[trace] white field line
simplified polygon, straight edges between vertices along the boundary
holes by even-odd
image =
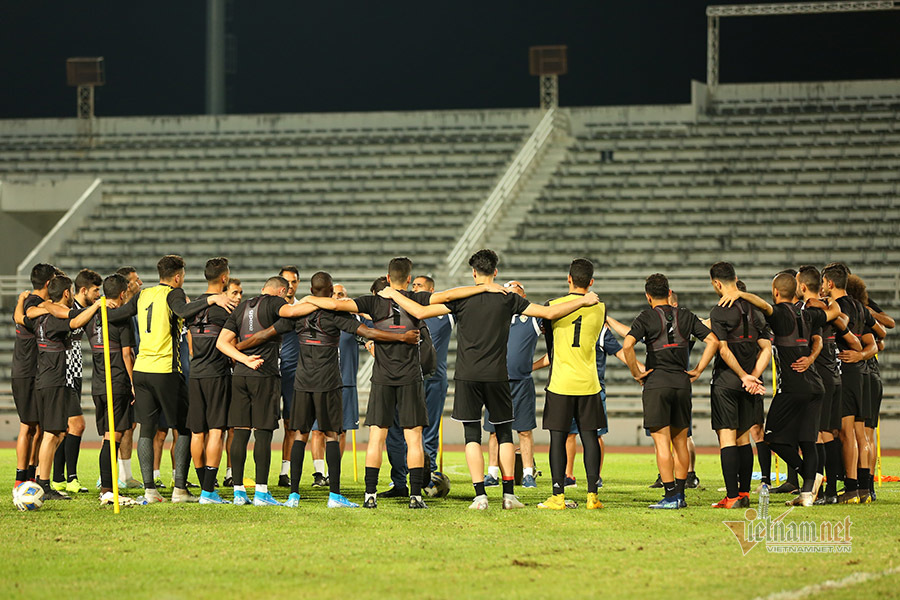
[[[830,580],[819,583],[806,586],[796,590],[790,590],[777,592],[764,597],[757,597],[757,600],[798,600],[804,598],[810,597],[824,591],[847,588],[853,586],[866,582],[876,580],[883,577],[900,573],[900,567],[895,567],[879,572],[872,573],[868,572],[858,572],[838,580]]]

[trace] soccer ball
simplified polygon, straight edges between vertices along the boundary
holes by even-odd
[[[431,484],[426,489],[426,494],[433,498],[444,498],[449,494],[450,488],[450,480],[445,474],[436,471],[432,473],[431,480]]]
[[[37,510],[41,508],[43,504],[43,490],[36,482],[23,482],[14,489],[13,494],[13,501],[17,509],[21,511],[28,511]]]

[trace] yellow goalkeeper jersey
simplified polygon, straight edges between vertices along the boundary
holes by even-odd
[[[140,290],[137,302],[137,317],[140,345],[134,367],[135,371],[147,373],[181,373],[180,342],[183,320],[172,312],[168,304],[168,295],[174,288],[164,284]]]
[[[596,344],[605,322],[606,317],[605,304],[599,303],[589,307],[583,307],[566,316],[551,322],[552,329],[550,354],[551,364],[550,378],[547,390],[556,394],[571,396],[592,395],[600,392],[601,388],[596,365]],[[582,294],[571,293],[565,296],[552,300],[547,304],[552,305],[575,299]]]

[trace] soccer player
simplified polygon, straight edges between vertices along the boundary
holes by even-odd
[[[216,349],[237,362],[232,377],[232,396],[228,416],[228,425],[235,428],[231,451],[234,486],[234,505],[250,504],[243,482],[245,461],[251,430],[255,439],[254,458],[256,469],[256,482],[252,504],[257,506],[282,504],[273,498],[268,491],[268,477],[271,459],[271,445],[273,432],[278,426],[281,391],[279,364],[280,334],[293,330],[294,324],[290,319],[308,314],[316,308],[302,303],[290,307],[284,297],[289,284],[282,276],[273,276],[266,281],[259,296],[243,301],[228,318],[216,342]],[[275,326],[275,337],[254,348],[255,354],[249,356],[237,349],[236,340],[244,341],[272,326]]]
[[[36,456],[32,461],[32,451],[38,430],[38,411],[34,388],[37,366],[38,352],[33,329],[25,324],[23,318],[23,323],[16,321],[11,377],[12,381],[12,392],[20,423],[16,446],[16,473],[14,487],[26,481],[35,479],[35,472],[29,468],[32,463],[36,464]],[[21,293],[17,303],[22,305],[22,314],[30,307],[38,306],[48,300],[47,286],[56,274],[56,267],[45,263],[38,263],[31,269],[30,278],[33,290]]]
[[[357,335],[341,330],[338,347],[339,351],[339,363],[342,381],[343,425],[339,440],[341,454],[343,457],[346,441],[346,435],[348,431],[359,429],[359,410],[357,388],[357,379],[359,360],[359,339]],[[349,297],[345,286],[341,284],[334,284],[332,297],[338,301]],[[353,317],[359,319],[358,315]]]
[[[601,386],[596,367],[596,344],[606,320],[604,303],[597,303],[577,310],[560,318],[544,321],[543,329],[546,334],[551,371],[547,387],[542,427],[550,431],[550,461],[552,480],[552,495],[537,508],[565,510],[566,443],[572,420],[576,421],[581,436],[587,484],[587,509],[598,509],[603,507],[597,496],[601,454],[598,431],[608,425],[600,397]],[[569,294],[548,302],[550,307],[585,297],[593,283],[593,262],[579,257],[571,263],[568,276]]]
[[[102,315],[96,313],[86,329],[92,355],[92,392],[97,430],[103,441],[99,457],[100,480],[100,503],[105,506],[114,502],[111,461],[111,446],[109,434],[108,407],[106,384]],[[132,377],[134,358],[132,351],[134,330],[128,321],[117,324],[110,324],[108,332],[110,363],[111,386],[113,397],[113,425],[117,455],[123,433],[131,427],[128,409],[133,399],[132,388]],[[107,299],[108,308],[114,308],[127,302],[128,281],[117,272],[103,280],[103,292]],[[124,505],[134,504],[134,500],[119,495],[119,504]]]
[[[359,506],[343,496],[340,489],[341,459],[339,436],[343,428],[343,381],[341,377],[338,348],[341,331],[375,340],[382,343],[403,343],[417,345],[419,338],[418,331],[412,328],[399,333],[369,328],[347,313],[325,310],[318,310],[298,320],[297,329],[300,348],[297,371],[294,383],[294,409],[290,420],[296,428],[291,457],[291,493],[285,505],[295,507],[299,505],[299,488],[306,445],[314,420],[325,438],[325,453],[329,475],[330,494],[327,504],[328,508],[354,508]],[[334,294],[332,277],[326,272],[316,272],[310,280],[310,295],[320,298],[332,298]],[[411,504],[410,508],[421,508]]]
[[[134,413],[133,403],[129,403],[127,410],[127,418],[131,423],[130,428],[123,433],[120,446],[118,471],[120,480],[126,488],[131,489],[143,488],[142,484],[133,477],[131,462],[133,447],[133,435],[136,424]],[[126,278],[128,285],[125,304],[141,289],[143,283],[136,270],[133,266],[122,266],[115,272]],[[137,329],[137,318],[132,318],[133,343],[132,354],[136,356],[139,344],[139,333]]]
[[[424,396],[423,377],[419,349],[410,345],[375,341],[375,365],[373,370],[371,391],[366,413],[366,426],[370,427],[366,458],[366,491],[363,506],[367,508],[377,508],[377,482],[382,460],[382,447],[388,430],[396,419],[403,432],[407,447],[407,465],[409,469],[410,508],[426,508],[421,496],[424,471],[424,452],[422,444],[422,429],[428,422]],[[396,257],[389,262],[387,278],[388,286],[381,291],[379,296],[369,295],[350,300],[338,301],[330,298],[308,297],[303,299],[327,310],[338,310],[369,314],[377,330],[403,332],[421,327],[420,320],[432,315],[417,317],[410,312],[409,307],[416,311],[423,308],[420,302],[427,303],[436,299],[444,301],[479,293],[486,289],[469,286],[435,294],[407,291],[411,278],[412,261],[405,257]]]
[[[291,446],[294,434],[290,424],[290,417],[293,398],[293,386],[298,360],[299,344],[296,331],[292,330],[283,333],[281,337],[280,360],[279,365],[281,376],[282,414],[284,426],[284,435],[282,445],[282,460],[278,483],[278,487],[290,487],[290,468]],[[284,265],[278,274],[288,282],[285,299],[289,306],[297,305],[298,301],[295,296],[299,280],[299,269],[293,265]]]
[[[860,489],[859,480],[868,481],[869,464],[865,425],[866,412],[863,399],[862,363],[877,352],[877,346],[873,335],[865,333],[865,326],[875,321],[860,303],[849,296],[846,291],[849,269],[843,263],[831,263],[822,270],[822,294],[835,301],[840,310],[849,320],[848,328],[861,342],[861,351],[854,350],[844,339],[843,331],[838,331],[837,346],[842,353],[853,350],[854,354],[839,355],[841,362],[841,429],[840,434],[844,464],[844,493],[838,496],[838,502],[854,504],[868,501],[868,489]]]
[[[70,337],[71,346],[67,352],[66,387],[70,391],[68,409],[69,414],[67,430],[62,442],[57,449],[54,461],[52,486],[59,491],[64,490],[70,493],[89,491],[77,480],[77,465],[81,440],[85,427],[85,422],[81,405],[83,373],[83,358],[82,339],[84,331],[81,327],[73,331]],[[75,310],[80,310],[91,305],[99,299],[102,279],[98,273],[84,268],[77,275],[74,283],[76,292],[74,297],[73,306]],[[64,469],[68,476],[64,476]]]
[[[824,392],[819,422],[819,433],[816,446],[818,457],[818,472],[824,475],[827,471],[827,483],[823,494],[814,500],[814,504],[833,504],[837,502],[836,485],[842,471],[841,447],[839,437],[841,426],[841,373],[837,358],[836,330],[833,324],[829,323],[822,328],[821,335],[823,347],[815,359],[814,366],[822,381]],[[827,306],[820,300],[821,276],[817,268],[810,265],[800,266],[796,276],[798,295],[806,305],[823,308]],[[851,345],[859,346],[857,339],[848,331],[844,337]]]
[[[797,293],[797,281],[794,275],[782,272],[773,279],[772,288],[774,307],[756,295],[736,290],[723,290],[719,306],[730,306],[740,299],[744,299],[762,311],[773,332],[777,372],[777,388],[766,420],[765,435],[769,447],[791,467],[799,471],[804,480],[799,497],[793,501],[788,501],[789,505],[813,506],[813,488],[821,480],[817,475],[818,454],[815,445],[818,435],[820,412],[824,387],[816,370],[809,368],[813,360],[803,361],[807,368],[800,370],[794,368],[800,359],[811,356],[811,336],[829,321],[838,320],[839,326],[841,312],[836,304],[823,309],[818,306],[803,306],[793,303]],[[795,446],[799,446],[802,457],[798,453]]]
[[[457,360],[455,374],[456,385],[452,418],[464,424],[467,462],[475,493],[470,509],[485,510],[489,505],[484,486],[484,460],[482,451],[480,426],[483,408],[489,409],[498,439],[503,491],[502,507],[507,510],[525,507],[513,494],[515,451],[512,441],[512,401],[508,382],[507,347],[510,323],[514,315],[532,316],[551,320],[561,318],[580,308],[598,303],[597,295],[591,292],[575,299],[550,306],[534,305],[516,294],[482,294],[447,301],[445,292],[431,295],[429,306],[417,305],[417,301],[387,288],[380,293],[390,298],[416,318],[422,319],[453,313],[457,323]],[[494,283],[499,257],[491,249],[482,249],[472,255],[469,260],[476,291],[507,291]]]
[[[869,470],[867,481],[859,480],[860,489],[867,490],[869,499],[874,500],[874,473],[877,457],[875,437],[875,432],[882,399],[882,386],[876,353],[872,353],[866,360],[862,367],[863,372],[865,411],[865,433],[867,441]],[[873,336],[877,344],[882,341],[886,333],[885,329],[876,318],[876,313],[869,308],[869,300],[865,282],[859,276],[851,274],[848,278],[847,293],[864,307],[866,319],[864,334]],[[853,351],[847,351],[842,355],[849,360],[853,357]]]
[[[227,423],[231,394],[231,361],[216,349],[216,341],[229,315],[223,307],[213,304],[187,320],[192,346],[192,365],[188,382],[188,394],[189,400],[187,424],[191,431],[191,453],[200,485],[202,489],[199,502],[203,504],[221,504],[225,502],[215,490],[217,475],[223,448],[223,438]],[[199,300],[225,292],[230,276],[228,259],[224,257],[208,259],[203,273],[208,285],[206,292],[197,298]]]
[[[513,407],[513,416],[512,429],[518,433],[523,468],[522,487],[529,488],[537,488],[534,476],[533,431],[536,427],[536,396],[534,382],[532,376],[535,348],[539,337],[542,333],[541,324],[536,318],[523,315],[514,315],[511,322],[507,347],[507,367]],[[490,434],[488,446],[489,465],[488,472],[484,479],[485,487],[500,486],[499,446],[494,426],[490,421],[490,412],[485,410],[483,429]],[[523,298],[527,298],[523,285],[518,281],[512,280],[503,286]]]
[[[750,506],[749,496],[754,460],[750,440],[750,430],[756,419],[755,395],[765,394],[765,388],[760,378],[767,368],[771,357],[771,342],[765,335],[766,324],[761,314],[745,300],[739,300],[729,307],[715,306],[710,312],[710,328],[719,341],[719,348],[714,362],[710,394],[712,427],[718,436],[721,466],[727,495],[712,508],[746,508]],[[711,283],[719,298],[727,293],[737,292],[737,277],[733,266],[727,262],[717,262],[709,269]]]
[[[73,283],[67,276],[61,274],[51,279],[47,287],[48,300],[57,307],[47,306],[48,312],[32,320],[24,315],[24,297],[16,306],[16,321],[21,320],[34,331],[38,349],[38,359],[35,389],[39,422],[43,435],[39,453],[37,482],[44,489],[44,499],[70,499],[71,497],[50,487],[50,479],[54,455],[67,427],[71,391],[66,388],[66,352],[70,346],[71,331],[86,326],[100,305],[96,304],[76,314],[71,310],[73,299],[72,291]],[[53,316],[55,307],[69,314],[64,320]]]
[[[135,416],[141,427],[138,451],[146,498],[151,502],[163,502],[153,475],[153,438],[159,426],[160,416],[164,416],[169,426],[178,431],[179,435],[174,447],[175,480],[172,495],[172,502],[195,502],[199,500],[186,489],[187,473],[190,462],[190,431],[187,426],[188,395],[186,383],[183,377],[180,347],[183,319],[192,317],[214,303],[229,311],[234,307],[224,294],[211,295],[188,303],[183,289],[185,266],[184,260],[178,255],[166,255],[157,262],[159,285],[140,290],[124,306],[109,311],[109,321],[115,323],[137,316],[140,339],[140,349],[134,366]]]
[[[691,383],[697,380],[714,356],[718,348],[718,339],[693,313],[683,307],[673,308],[669,302],[670,291],[667,278],[657,273],[648,277],[645,283],[645,295],[650,307],[638,315],[623,343],[626,360],[633,377],[643,385],[642,398],[645,428],[649,429],[655,447],[657,463],[664,490],[664,498],[649,508],[666,509],[679,509],[687,506],[684,497],[684,488],[690,461],[687,443],[687,431],[691,423]],[[689,370],[689,340],[691,335],[707,344],[702,356],[695,369]],[[634,347],[638,340],[643,340],[647,349],[646,371],[641,372],[635,354]]]
[[[424,380],[425,398],[429,424],[423,429],[423,441],[426,457],[426,467],[425,480],[426,484],[425,491],[430,495],[434,488],[429,471],[438,470],[438,460],[437,453],[439,442],[440,425],[444,409],[448,387],[447,370],[447,362],[451,333],[455,324],[452,315],[440,315],[426,319],[425,323],[429,330],[436,355],[435,372]],[[412,292],[435,292],[435,281],[431,276],[419,275],[412,280]]]
[[[226,431],[224,447],[227,458],[226,463],[226,475],[223,481],[223,487],[233,487],[232,469],[231,460],[231,444],[233,439],[234,429],[229,426]],[[227,285],[226,294],[229,299],[236,305],[241,304],[243,292],[241,279],[236,278],[230,278]]]

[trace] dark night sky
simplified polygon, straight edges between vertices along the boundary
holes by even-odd
[[[228,29],[237,39],[236,73],[229,75],[229,113],[450,109],[536,106],[537,83],[527,70],[527,48],[539,44],[568,44],[570,73],[560,79],[561,104],[566,106],[672,103],[689,101],[689,79],[706,79],[706,2],[694,0],[636,0],[579,2],[519,0],[435,2],[385,2],[328,0],[324,2],[234,0]],[[64,60],[70,56],[105,56],[108,84],[97,92],[97,115],[195,114],[204,112],[205,3],[199,0],[134,3],[109,0],[61,3],[3,0],[0,27],[4,90],[0,97],[0,118],[75,116],[75,91],[65,86]],[[900,16],[900,12],[724,19],[722,27],[722,82],[883,78],[900,78]]]

